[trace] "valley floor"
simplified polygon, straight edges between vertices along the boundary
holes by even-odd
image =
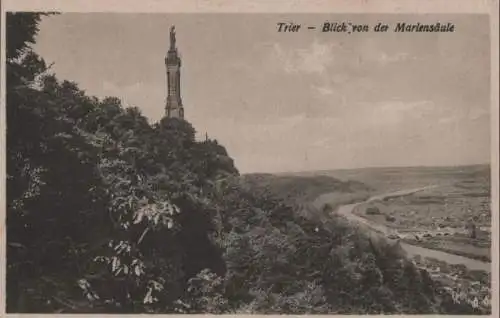
[[[462,256],[456,254],[403,242],[399,238],[395,239],[391,239],[395,232],[394,229],[368,219],[354,213],[356,207],[371,201],[383,200],[400,196],[410,195],[431,188],[429,187],[405,190],[374,196],[365,201],[351,204],[343,205],[337,208],[334,213],[343,216],[351,222],[360,226],[375,235],[382,236],[400,245],[410,259],[419,267],[427,270],[433,278],[445,284],[447,290],[453,297],[454,301],[458,303],[465,302],[476,308],[482,307],[489,311],[491,304],[491,268],[492,264],[489,262]],[[328,194],[325,194],[317,199],[323,203]]]

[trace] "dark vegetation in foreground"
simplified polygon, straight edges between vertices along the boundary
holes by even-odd
[[[40,15],[18,13],[7,15],[7,304],[7,312],[88,313],[323,313],[472,313],[471,307],[455,305],[426,272],[415,267],[396,246],[370,239],[339,219],[322,217],[323,223],[298,213],[289,200],[276,198],[265,189],[247,182],[240,177],[225,149],[214,140],[195,141],[195,131],[188,122],[166,118],[151,126],[136,108],[124,108],[117,98],[98,99],[88,96],[73,83],[56,79],[39,56],[28,45],[34,42]],[[333,181],[344,188],[352,185]],[[322,215],[320,210],[309,215]]]

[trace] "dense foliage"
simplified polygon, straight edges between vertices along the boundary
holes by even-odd
[[[31,50],[29,44],[34,43],[40,14],[16,13],[7,16],[7,269],[7,311],[12,312],[28,312],[193,313],[202,312],[223,313],[240,312],[263,313],[435,313],[447,310],[431,279],[403,256],[397,247],[366,236],[338,219],[308,218],[298,213],[282,199],[272,197],[264,190],[242,181],[225,149],[214,140],[196,141],[194,128],[184,120],[164,118],[152,126],[137,108],[124,108],[119,99],[111,97],[100,99],[86,95],[75,83],[57,80],[41,57]]]
[[[214,141],[194,142],[195,131],[186,121],[163,119],[152,127],[136,108],[123,108],[119,99],[110,97],[102,100],[88,96],[73,83],[58,80],[49,71],[44,61],[28,47],[33,41],[40,15],[17,13],[8,16],[9,33],[7,71],[7,107],[8,129],[7,137],[8,241],[8,311],[95,310],[134,312],[174,310],[183,295],[188,279],[207,267],[220,274],[225,268],[220,254],[209,240],[208,233],[213,230],[208,190],[217,179],[237,172],[224,149]],[[26,39],[22,44],[16,42],[20,38]]]

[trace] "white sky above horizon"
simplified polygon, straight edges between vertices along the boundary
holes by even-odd
[[[58,78],[74,81],[89,94],[100,97],[113,96],[121,98],[125,105],[136,106],[153,122],[161,118],[164,112],[166,85],[164,58],[169,44],[169,29],[172,24],[176,25],[177,45],[182,58],[181,89],[186,118],[202,136],[206,133],[225,146],[240,172],[275,172],[357,168],[375,166],[465,165],[490,162],[490,75],[489,21],[482,15],[433,16],[361,14],[349,15],[316,14],[292,15],[262,14],[149,14],[67,13],[42,20],[35,50],[50,63]],[[307,31],[296,33],[276,33],[276,23],[290,21],[320,27],[325,20],[375,24],[379,21],[392,24],[396,22],[455,22],[455,32],[440,34],[418,33],[392,33],[341,34]]]

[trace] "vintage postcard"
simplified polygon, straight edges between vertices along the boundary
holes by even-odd
[[[1,280],[0,314],[60,314],[399,315],[498,315],[498,1],[252,1],[237,4],[227,1],[17,1],[2,1],[1,111],[2,177]]]

